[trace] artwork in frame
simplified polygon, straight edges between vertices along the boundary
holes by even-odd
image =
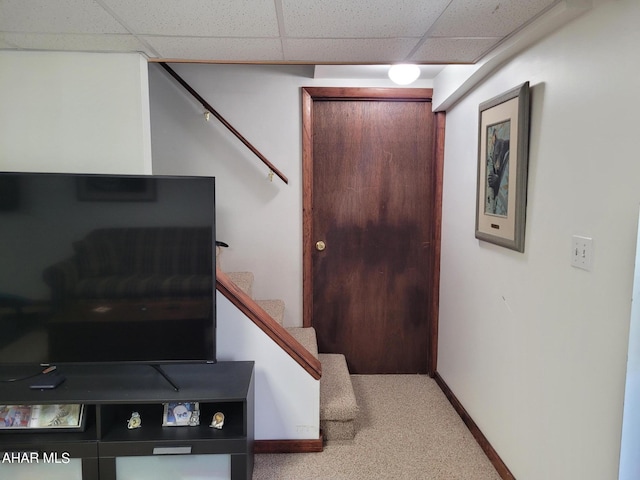
[[[163,422],[162,426],[199,426],[199,421],[200,411],[199,402],[173,402],[164,404]]]
[[[530,94],[529,81],[481,104],[479,108],[479,135],[476,222],[475,235],[478,239],[496,244],[520,252],[524,252],[528,165],[529,121],[530,111]]]
[[[84,176],[77,179],[77,188],[78,200],[83,201],[154,201],[156,198],[156,189],[155,180],[150,178],[137,177],[97,176]]]
[[[49,404],[47,405],[0,405],[0,430],[8,429],[13,430],[40,430],[44,431],[49,430],[64,429],[74,431],[84,431],[85,421],[84,405],[80,404]]]

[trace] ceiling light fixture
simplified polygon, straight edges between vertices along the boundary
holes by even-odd
[[[420,75],[420,69],[417,65],[413,64],[398,64],[390,66],[388,73],[389,78],[395,83],[399,85],[408,85],[412,83],[417,80]]]

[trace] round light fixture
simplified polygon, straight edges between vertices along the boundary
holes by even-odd
[[[398,64],[390,66],[388,73],[389,78],[395,83],[399,85],[408,85],[412,83],[417,80],[420,75],[420,69],[417,65],[411,64]]]

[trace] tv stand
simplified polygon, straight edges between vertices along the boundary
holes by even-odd
[[[173,380],[166,372],[161,365],[155,364],[150,365],[171,385],[174,390],[174,391],[178,392],[180,390],[179,388]]]
[[[0,429],[0,452],[34,452],[41,456],[82,459],[82,480],[116,480],[116,461],[117,457],[148,456],[163,454],[213,454],[230,456],[230,480],[251,480],[253,468],[254,406],[254,362],[220,362],[215,364],[183,364],[163,365],[162,370],[180,385],[180,390],[169,388],[165,380],[146,365],[66,365],[58,369],[64,371],[66,381],[54,390],[31,390],[28,381],[0,384],[0,405],[84,404],[86,417],[84,431],[61,430],[48,431]],[[162,426],[164,404],[174,402],[200,402],[200,426]],[[215,412],[224,412],[225,420],[223,429],[210,428],[210,422]],[[142,428],[128,429],[127,424],[133,412],[139,412],[142,420]],[[1,373],[8,379],[11,373],[6,366]]]

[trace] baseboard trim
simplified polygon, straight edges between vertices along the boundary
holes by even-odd
[[[453,407],[459,415],[491,462],[498,473],[503,480],[516,480],[513,475],[484,435],[443,379],[437,371],[433,377]]]
[[[318,439],[290,440],[254,440],[254,453],[259,454],[286,453],[306,453],[323,452],[323,438],[322,433]]]

